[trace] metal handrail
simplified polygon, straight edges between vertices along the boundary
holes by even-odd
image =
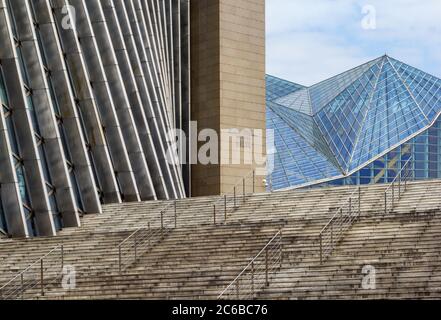
[[[221,212],[225,223],[227,220],[229,214],[234,212],[238,209],[240,205],[246,202],[248,194],[254,194],[256,189],[256,172],[257,171],[253,170],[246,175],[228,191],[222,195],[212,203],[213,213],[213,220],[215,225],[220,219],[217,218],[219,210]],[[247,190],[247,186],[250,185],[246,183],[251,179],[251,191]]]
[[[332,217],[319,233],[319,240],[320,262],[321,264],[325,259],[330,256],[334,250],[336,244],[340,241],[344,234],[360,216],[361,212],[361,187],[359,186],[348,198]]]
[[[177,201],[175,200],[167,205],[164,209],[161,210],[158,218],[153,225],[149,222],[147,227],[144,226],[137,229],[117,245],[118,253],[118,269],[121,274],[125,266],[135,263],[138,259],[140,252],[144,252],[159,242],[173,229],[177,229]],[[170,215],[167,214],[171,211]]]
[[[410,157],[390,184],[384,193],[384,211],[386,215],[395,207],[396,196],[398,201],[401,197],[407,189],[407,184],[413,177],[413,171],[410,167],[413,159],[414,158]],[[396,192],[396,188],[398,185],[398,192]],[[404,185],[404,191],[403,188],[403,183]]]
[[[7,300],[25,299],[25,291],[35,288],[39,285],[41,297],[45,295],[45,286],[58,278],[62,273],[64,266],[64,245],[60,244],[34,262],[25,269],[13,277],[13,278],[0,288],[0,299]],[[60,260],[57,259],[54,266],[50,265],[47,260],[52,255],[60,250]],[[52,278],[52,281],[45,280],[45,276],[49,274]],[[35,270],[38,273],[35,276]],[[49,270],[53,268],[56,270]],[[29,275],[32,277],[27,277]],[[34,270],[34,268],[38,269]]]
[[[269,286],[269,282],[270,274],[282,268],[283,258],[283,241],[282,230],[281,228],[250,262],[226,288],[222,291],[218,297],[218,300],[223,299],[248,299],[253,298],[258,291],[264,287]]]
[[[177,200],[167,204],[165,208],[160,211],[160,215],[156,221],[156,226],[149,223],[145,226],[140,227],[133,232],[127,237],[117,246],[118,252],[118,269],[121,274],[126,264],[127,266],[137,261],[141,251],[147,250],[160,241],[173,229],[177,229]],[[231,189],[232,195],[225,194],[210,204],[213,209],[213,218],[215,226],[218,220],[217,214],[220,209],[222,210],[225,222],[227,220],[228,212],[236,210],[241,202],[245,202],[247,197],[247,181],[252,177],[252,192],[255,193],[255,169],[244,177]],[[242,194],[238,193],[239,185],[242,189]],[[173,214],[168,215],[169,211]]]
[[[267,189],[269,186],[269,192],[272,193],[273,193],[274,189],[273,191],[273,182],[272,175],[269,175],[269,184],[267,181],[266,186]]]

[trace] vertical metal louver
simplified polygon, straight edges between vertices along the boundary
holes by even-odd
[[[189,168],[166,160],[170,145],[170,130],[175,129],[189,130],[189,37],[188,30],[189,0],[0,0],[0,231],[15,236],[55,235],[60,228],[80,226],[80,215],[101,212],[101,204],[128,201],[183,198],[189,190]]]

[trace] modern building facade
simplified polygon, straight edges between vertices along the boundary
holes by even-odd
[[[251,130],[253,134],[253,155],[266,156],[265,77],[265,0],[197,0],[191,2],[191,43],[192,119],[197,121],[198,131],[209,128],[215,130],[218,136],[231,129],[240,131]],[[244,143],[236,144],[231,140],[220,140],[218,163],[205,164],[197,163],[192,166],[192,196],[214,195],[231,191],[240,178],[249,175],[254,168],[259,166],[255,158],[247,164],[244,153],[250,150]],[[255,188],[259,191],[264,191],[264,175],[256,178]],[[232,159],[233,153],[240,154],[241,159],[236,164]],[[254,135],[258,131],[262,131],[262,138]],[[198,148],[206,142],[199,140]]]
[[[265,157],[265,0],[0,0],[0,233],[18,237],[51,236],[63,227],[78,227],[82,214],[101,213],[103,204],[162,199],[177,199],[188,196],[213,195],[228,191],[237,181],[254,169],[254,164],[230,164],[222,159],[236,150],[245,154],[244,146],[219,143],[218,162],[213,164],[200,164],[192,152],[204,143],[198,139],[198,131],[208,128],[219,134],[222,129],[260,129],[264,133],[259,146],[261,157]],[[186,139],[176,143],[176,138],[183,132]],[[264,183],[256,183],[256,190],[264,190]],[[192,122],[197,123],[196,134],[192,132]],[[186,150],[182,155],[175,149]]]
[[[80,225],[80,216],[85,213],[100,213],[102,204],[129,201],[182,198],[186,196],[190,186],[189,167],[180,165],[175,156],[166,157],[171,143],[168,133],[171,129],[188,130],[190,111],[189,48],[189,25],[190,9],[188,0],[151,1],[99,0],[0,0],[0,198],[0,231],[15,236],[54,235],[61,227],[75,227]]]
[[[441,110],[441,80],[433,76],[388,56],[383,56],[346,72],[307,88],[272,76],[267,76],[267,127],[274,130],[276,150],[274,154],[275,168],[268,178],[270,187],[277,189],[332,185],[349,185],[392,182],[405,163],[410,159],[414,179],[432,179],[441,178],[441,121],[439,117]]]

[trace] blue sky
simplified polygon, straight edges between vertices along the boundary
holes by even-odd
[[[311,85],[387,53],[395,58],[441,78],[441,0],[272,0],[266,0],[267,64],[267,73],[305,85]],[[376,28],[367,30],[363,26],[362,22],[368,18],[371,23],[375,12]],[[369,17],[362,9],[369,5]]]

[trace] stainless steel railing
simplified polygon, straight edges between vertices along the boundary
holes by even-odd
[[[399,201],[404,193],[407,189],[408,182],[412,180],[413,178],[412,161],[412,157],[407,160],[407,161],[385,192],[384,195],[384,211],[387,215],[394,207],[397,201]]]
[[[282,229],[280,229],[263,248],[239,274],[218,296],[218,300],[222,299],[227,300],[239,299],[248,300],[255,298],[256,294],[263,288],[269,286],[270,277],[282,268],[283,258],[283,242]]]
[[[331,255],[339,241],[341,240],[345,232],[351,227],[355,220],[357,220],[361,212],[361,187],[358,187],[335,213],[330,220],[321,231],[319,237],[320,263],[323,263],[324,260]]]
[[[226,222],[230,214],[235,212],[238,208],[246,202],[250,194],[254,194],[256,189],[256,174],[255,169],[245,176],[235,185],[229,191],[224,194],[218,199],[214,201],[212,205],[213,211],[213,219],[214,225],[223,220],[225,222]]]
[[[120,243],[117,248],[118,252],[118,269],[120,273],[128,266],[136,262],[140,256],[140,254],[145,252],[161,241],[170,231],[177,228],[177,200],[167,204],[165,208],[161,210],[157,218],[148,224],[137,229]],[[255,192],[256,184],[256,176],[254,170],[243,178],[226,194],[216,199],[211,205],[213,216],[213,222],[215,225],[222,220],[226,221],[229,214],[237,210],[238,207],[244,203],[249,195]]]
[[[272,175],[269,175],[267,179],[269,179],[266,182],[266,187],[267,191],[269,188],[269,192],[272,193],[274,191],[273,186],[273,182]]]
[[[146,227],[141,227],[136,230],[120,243],[117,248],[118,252],[118,269],[120,273],[128,266],[136,262],[142,253],[144,253],[158,243],[173,229],[177,228],[177,201],[172,201],[165,208],[160,211],[158,218],[151,223],[149,222]]]
[[[13,300],[26,299],[26,298],[30,291],[35,295],[39,294],[44,297],[47,285],[55,283],[61,279],[64,266],[64,246],[61,244],[52,249],[52,250],[37,260],[15,276],[8,282],[0,288],[0,299],[5,300]],[[37,290],[34,292],[31,290]]]

